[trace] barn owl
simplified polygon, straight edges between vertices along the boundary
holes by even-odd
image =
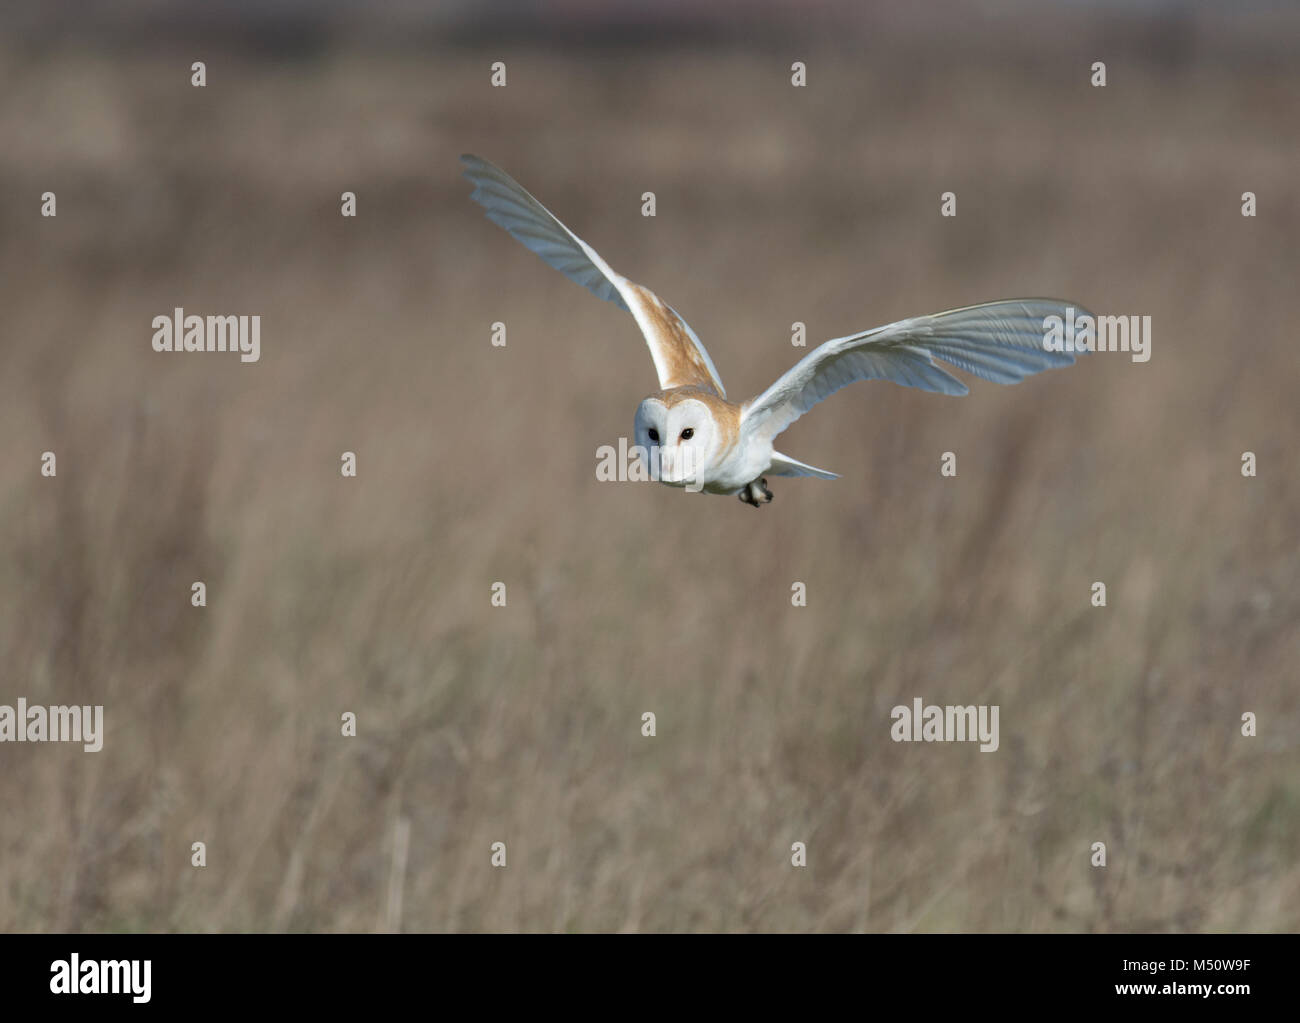
[[[965,395],[969,388],[936,363],[936,358],[985,380],[1008,385],[1041,371],[1074,363],[1074,354],[1044,349],[1045,317],[1064,316],[1071,303],[1043,298],[997,301],[905,320],[827,341],[814,349],[757,397],[739,404],[730,401],[708,352],[686,322],[654,293],[620,275],[504,171],[477,156],[466,154],[464,175],[475,187],[470,197],[486,208],[487,216],[555,269],[633,316],[649,348],[661,389],[641,401],[634,420],[635,445],[651,455],[652,478],[672,486],[716,494],[733,494],[756,508],[773,500],[766,476],[801,476],[835,480],[838,474],[803,463],[774,449],[775,438],[818,403],[851,382],[878,379],[947,395]]]

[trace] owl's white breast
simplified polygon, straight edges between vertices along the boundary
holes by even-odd
[[[773,446],[772,441],[752,436],[747,438],[741,433],[704,476],[704,489],[710,493],[732,494],[771,469]]]

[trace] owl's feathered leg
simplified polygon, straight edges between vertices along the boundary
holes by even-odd
[[[738,497],[741,501],[757,508],[764,504],[771,503],[773,496],[772,492],[768,489],[765,477],[751,482],[740,490]]]

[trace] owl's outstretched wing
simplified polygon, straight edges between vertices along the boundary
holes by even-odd
[[[965,395],[967,386],[936,363],[936,359],[994,383],[1012,384],[1041,371],[1074,363],[1074,354],[1044,350],[1047,316],[1066,318],[1071,305],[1079,316],[1087,313],[1080,305],[1049,299],[1024,299],[993,302],[909,319],[830,341],[817,347],[743,409],[740,432],[772,439],[821,401],[848,384],[862,380],[880,379],[944,394]]]
[[[536,199],[501,169],[475,155],[461,155],[465,177],[476,187],[470,196],[487,210],[487,216],[550,265],[601,298],[631,313],[645,337],[662,389],[691,385],[708,388],[725,398],[724,388],[708,353],[693,331],[671,307],[661,301],[653,292],[619,275],[588,245],[570,231]]]

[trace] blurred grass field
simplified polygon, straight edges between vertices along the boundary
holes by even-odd
[[[684,930],[1295,930],[1300,923],[1299,479],[1296,69],[1243,61],[1113,66],[1106,90],[1087,86],[1088,51],[1064,48],[1060,61],[813,52],[808,90],[790,88],[788,56],[732,51],[450,50],[422,56],[337,52],[291,60],[212,54],[206,90],[188,86],[190,50],[118,58],[88,50],[3,54],[0,255],[6,327],[0,349],[1,702],[105,704],[105,747],[0,746],[0,929],[25,931]],[[456,159],[477,152],[514,175],[616,267],[676,306],[707,344],[732,397],[755,395],[798,358],[789,325],[806,322],[809,342],[978,300],[1044,294],[1154,320],[1151,362],[1105,353],[1010,389],[977,383],[962,400],[869,383],[840,392],[781,438],[784,452],[843,474],[841,481],[778,480],[765,510],[651,485],[596,483],[596,449],[625,435],[655,376],[632,319],[564,280],[481,216]],[[174,309],[262,315],[262,360],[152,352],[150,318]],[[914,699],[1001,705],[1001,750],[889,741],[890,707]],[[400,922],[387,911],[397,821],[411,823]],[[509,61],[509,87],[487,87],[493,59]],[[358,478],[340,478],[340,452],[358,453]],[[58,218],[37,216],[44,190],[57,192]],[[359,217],[338,216],[342,191],[356,191]],[[957,193],[958,217],[939,217],[939,193]],[[208,608],[189,606],[192,581],[208,583]],[[57,452],[58,478],[39,476],[42,451]],[[1092,581],[1107,582],[1109,606],[1089,606]],[[789,866],[793,841],[808,843],[808,868]],[[490,867],[491,842],[507,843],[509,867]],[[339,737],[342,712],[358,714],[358,737]],[[1244,711],[1259,715],[1259,737],[1239,736]],[[193,841],[207,842],[208,867],[189,866]],[[1259,217],[1239,215],[1245,190],[1259,195]],[[1258,478],[1239,474],[1244,450],[1257,452]],[[492,322],[508,324],[507,348],[489,345]],[[640,736],[642,712],[657,713],[658,737]],[[642,192],[656,192],[658,217],[640,216]],[[958,454],[958,478],[938,474],[947,450]],[[508,584],[508,607],[490,606],[493,582]],[[1108,867],[1088,865],[1095,841],[1107,843]],[[791,607],[792,582],[807,584],[808,607]]]

